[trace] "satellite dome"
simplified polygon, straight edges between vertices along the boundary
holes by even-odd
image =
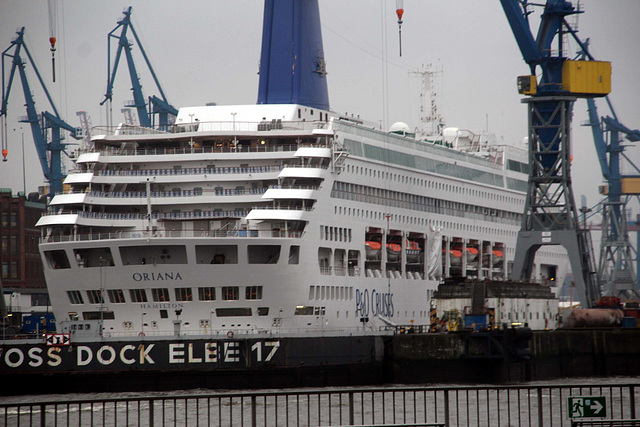
[[[394,133],[402,135],[406,135],[407,134],[411,131],[409,127],[406,123],[402,122],[397,122],[393,124],[392,124],[389,130],[390,133]]]

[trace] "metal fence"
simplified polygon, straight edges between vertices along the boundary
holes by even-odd
[[[79,426],[83,425],[118,426],[327,426],[441,425],[450,426],[571,426],[568,402],[570,396],[604,396],[604,419],[636,419],[636,403],[640,400],[640,384],[611,385],[582,385],[562,386],[552,385],[485,387],[355,388],[294,391],[272,391],[245,393],[185,394],[142,396],[123,398],[49,401],[15,404],[0,404],[0,426]]]

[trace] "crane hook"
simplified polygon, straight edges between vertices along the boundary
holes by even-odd
[[[402,54],[402,48],[401,31],[401,27],[403,22],[402,19],[404,11],[403,4],[403,0],[396,0],[396,13],[398,17],[398,21],[397,21],[399,29],[399,55],[401,58]]]

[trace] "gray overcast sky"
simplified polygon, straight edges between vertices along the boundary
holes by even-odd
[[[376,122],[382,120],[383,66],[383,22],[386,27],[389,100],[389,123],[402,120],[414,128],[419,118],[419,82],[407,73],[423,64],[431,63],[444,70],[438,88],[440,110],[448,125],[478,131],[488,127],[508,144],[518,144],[526,134],[526,111],[516,90],[516,76],[528,73],[498,0],[404,0],[403,57],[398,57],[398,36],[394,0],[320,0],[331,107],[335,111],[353,113]],[[252,104],[257,100],[258,68],[261,38],[263,2],[256,0],[184,0],[177,2],[150,0],[131,0],[123,2],[92,0],[57,0],[58,49],[56,53],[57,83],[51,81],[48,8],[46,1],[0,0],[0,46],[4,51],[20,26],[26,26],[27,42],[63,118],[76,127],[79,123],[75,111],[88,111],[94,125],[105,124],[105,109],[99,106],[106,88],[107,58],[107,33],[112,30],[125,7],[133,5],[133,22],[171,103],[176,107],[200,105],[210,102],[221,104]],[[611,98],[621,121],[631,128],[640,128],[640,33],[638,29],[640,0],[581,0],[581,8],[587,12],[578,17],[579,37],[591,39],[591,52],[596,58],[613,62],[613,90]],[[25,136],[27,192],[34,191],[43,179],[30,132],[16,117],[25,115],[22,90],[17,80],[12,90],[9,111],[9,161],[0,165],[0,186],[22,191],[21,125]],[[590,132],[579,125],[586,119],[586,102],[578,101],[574,117],[573,173],[576,198],[585,193],[591,206],[598,200],[597,186],[602,182]],[[132,98],[125,62],[123,57],[116,83],[113,110],[118,121],[123,102]],[[136,59],[146,96],[158,94],[138,55]],[[50,110],[35,78],[32,74],[30,80],[39,111]],[[631,155],[640,160],[640,148],[629,148]],[[600,115],[609,114],[604,103],[599,102]]]

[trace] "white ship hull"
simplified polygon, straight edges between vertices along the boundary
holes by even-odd
[[[118,336],[133,335],[280,333],[338,332],[353,333],[383,329],[395,325],[428,325],[432,295],[441,280],[452,275],[506,280],[523,209],[525,173],[507,168],[504,150],[489,152],[484,157],[376,130],[327,111],[314,111],[300,105],[269,105],[265,106],[202,107],[182,109],[172,133],[133,135],[137,128],[120,128],[116,134],[94,137],[94,150],[78,155],[77,170],[66,178],[67,193],[55,196],[47,213],[38,224],[42,229],[41,252],[54,313],[62,331]],[[566,255],[552,249],[539,253],[535,277],[562,280],[566,272]],[[373,257],[366,243],[373,237],[393,248]],[[232,110],[237,114],[237,122],[224,121]],[[460,251],[479,253],[477,257],[460,257]]]

